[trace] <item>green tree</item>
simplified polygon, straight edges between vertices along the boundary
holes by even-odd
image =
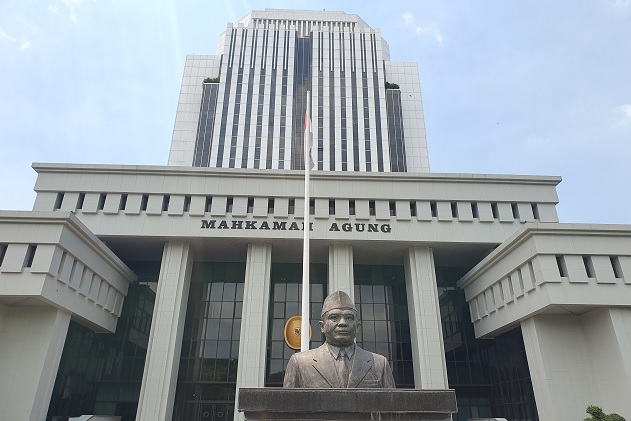
[[[613,413],[606,415],[600,407],[592,405],[587,407],[586,411],[591,417],[583,419],[586,421],[627,421],[623,417],[618,414]]]

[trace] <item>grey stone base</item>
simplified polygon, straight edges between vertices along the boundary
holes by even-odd
[[[372,389],[295,389],[273,388],[239,388],[238,410],[244,413],[246,420],[268,421],[277,420],[291,420],[310,421],[331,420],[348,421],[361,420],[444,421],[451,419],[451,414],[457,412],[455,394],[453,390]]]

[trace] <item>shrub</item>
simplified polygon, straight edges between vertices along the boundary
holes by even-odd
[[[219,77],[214,78],[210,78],[208,77],[203,80],[203,83],[219,83]]]
[[[583,420],[586,421],[627,421],[623,417],[618,414],[613,413],[606,415],[600,407],[591,405],[586,408],[586,412],[592,416]]]
[[[387,81],[385,83],[385,89],[398,89],[400,88],[398,84],[395,83],[391,83]]]

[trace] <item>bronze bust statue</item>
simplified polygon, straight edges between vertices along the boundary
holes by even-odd
[[[355,339],[360,323],[354,303],[345,292],[337,291],[327,296],[324,302],[321,314],[320,327],[326,338],[326,343],[315,349],[292,354],[285,373],[283,386],[288,388],[396,388],[390,366],[384,356],[364,350],[355,344]]]

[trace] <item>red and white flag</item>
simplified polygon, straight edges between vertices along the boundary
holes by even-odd
[[[307,93],[307,103],[304,121],[304,130],[305,152],[305,164],[307,161],[306,157],[308,156],[309,164],[309,169],[313,169],[315,167],[312,155],[313,144],[312,133],[311,110],[311,99],[310,90]]]

